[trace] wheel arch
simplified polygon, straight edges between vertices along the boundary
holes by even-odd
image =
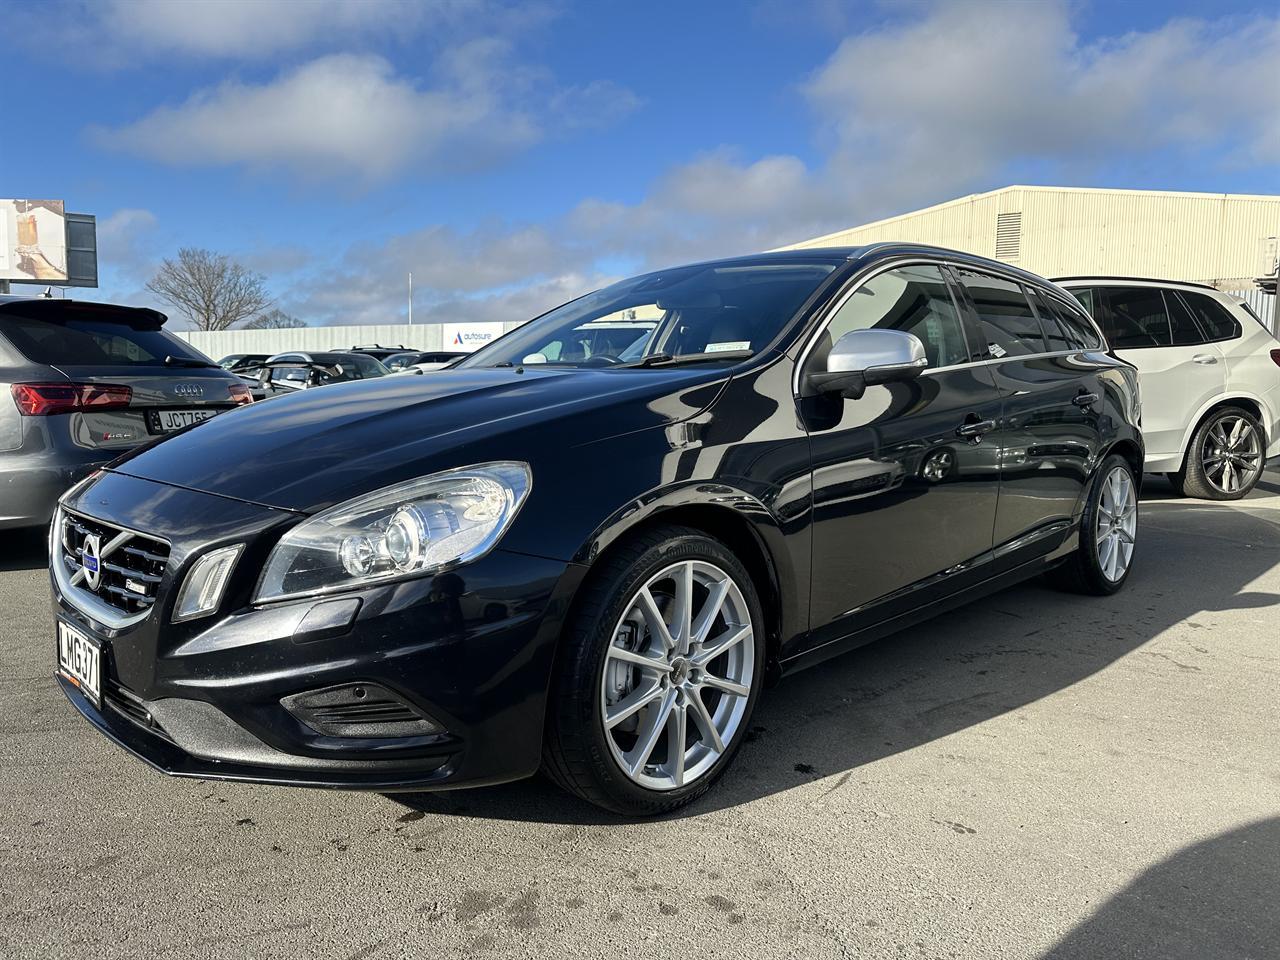
[[[785,608],[784,585],[788,573],[780,567],[789,566],[779,554],[786,548],[781,544],[782,534],[767,509],[749,494],[717,484],[711,489],[705,485],[694,493],[713,494],[715,498],[688,497],[689,491],[673,491],[644,507],[634,503],[599,529],[574,559],[589,566],[570,606],[565,620],[575,615],[576,601],[601,561],[634,538],[660,526],[681,526],[701,531],[724,544],[743,563],[760,599],[766,623],[766,662],[769,677],[773,675],[781,646],[788,633]],[[803,599],[806,611],[808,599],[806,595]]]

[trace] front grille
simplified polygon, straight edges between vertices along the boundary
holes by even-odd
[[[110,606],[128,615],[135,615],[146,611],[154,604],[171,548],[164,541],[138,534],[95,519],[64,511],[61,520],[62,561],[72,587],[91,593]],[[91,541],[94,545],[86,569],[85,548]],[[95,560],[97,564],[96,584],[91,572]]]

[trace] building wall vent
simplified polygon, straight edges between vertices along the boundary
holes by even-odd
[[[995,257],[1000,260],[1015,261],[1019,259],[1020,251],[1022,216],[1021,212],[998,213],[996,228]]]

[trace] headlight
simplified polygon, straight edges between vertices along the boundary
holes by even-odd
[[[478,559],[492,549],[515,517],[531,487],[531,474],[526,463],[496,462],[442,472],[386,488],[339,505],[290,529],[272,551],[257,588],[255,601],[347,590],[370,584],[422,575]]]

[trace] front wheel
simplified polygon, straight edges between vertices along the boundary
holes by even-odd
[[[1111,595],[1125,584],[1131,570],[1136,544],[1138,520],[1137,487],[1132,467],[1124,457],[1114,454],[1105,459],[1096,474],[1082,515],[1077,549],[1063,564],[1051,571],[1051,576],[1059,585],[1077,592],[1096,595]]]
[[[672,526],[653,530],[616,549],[587,582],[557,659],[544,752],[544,769],[564,788],[604,808],[627,815],[652,815],[674,810],[701,796],[726,769],[743,738],[759,693],[764,672],[763,619],[756,591],[744,567],[724,545],[696,530]]]

